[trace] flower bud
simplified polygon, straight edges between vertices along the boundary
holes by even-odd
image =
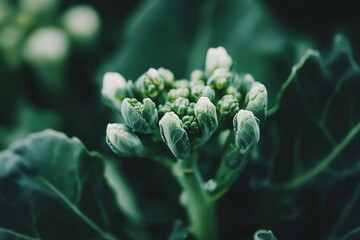
[[[172,108],[175,113],[179,116],[181,117],[187,114],[188,114],[188,110],[189,106],[190,103],[188,99],[183,97],[178,97],[172,104]]]
[[[172,86],[172,84],[173,84],[175,80],[174,75],[170,70],[163,68],[158,68],[158,70],[159,74],[163,77],[166,85],[168,86]]]
[[[217,117],[216,108],[213,103],[212,103],[208,97],[201,97],[195,105],[194,110],[195,117],[197,118],[202,137],[201,136],[201,141],[199,142],[199,146],[200,145],[206,142],[218,128],[218,122]]]
[[[239,150],[241,154],[245,154],[246,153],[256,145],[260,138],[260,132],[258,123],[254,115],[251,111],[245,110],[240,110],[235,116],[233,120],[234,131],[235,133],[235,145]]]
[[[134,98],[125,98],[121,105],[121,112],[125,122],[127,126],[133,130],[141,133],[145,133],[145,134],[150,132],[150,127],[154,126],[157,122],[158,118],[158,113],[155,105],[150,98],[146,98],[143,100],[143,104]]]
[[[218,47],[216,48],[209,48],[207,52],[205,66],[206,71],[210,73],[210,74],[217,69],[220,68],[230,69],[232,65],[232,59],[228,54],[226,50],[222,47]]]
[[[100,31],[101,24],[99,15],[95,9],[89,5],[79,5],[73,7],[66,11],[63,17],[63,25],[66,30],[70,36],[76,43],[81,44],[81,46],[93,44],[96,39]]]
[[[33,31],[27,39],[23,51],[23,57],[34,69],[38,76],[36,79],[40,81],[42,86],[55,93],[59,93],[63,89],[65,77],[64,75],[66,66],[70,51],[70,42],[68,36],[62,29],[55,27],[41,27]]]
[[[113,72],[106,72],[103,78],[101,94],[108,101],[112,103],[114,106],[119,107],[121,106],[121,102],[126,96],[127,88],[127,84],[125,79],[121,74]]]
[[[239,110],[239,102],[237,98],[235,96],[231,95],[225,95],[218,101],[217,105],[217,109],[220,114],[221,119],[222,118],[233,117]]]
[[[219,90],[227,88],[231,83],[233,79],[233,77],[231,73],[228,69],[223,68],[219,68],[214,71],[212,75],[210,75],[209,80],[208,78],[207,85],[208,85],[215,89],[219,89]]]
[[[181,120],[183,124],[183,127],[186,131],[188,133],[191,135],[192,134],[197,134],[199,131],[199,126],[197,120],[195,116],[187,115],[181,119]]]
[[[128,157],[133,156],[144,156],[144,147],[138,136],[133,132],[126,125],[122,124],[113,123],[107,125],[106,136],[106,141],[112,151],[122,156]]]
[[[160,132],[161,136],[163,140],[167,145],[173,154],[177,159],[184,159],[189,155],[190,151],[190,145],[188,137],[186,132],[183,127],[182,123],[178,116],[173,112],[166,112],[159,122]]]
[[[200,82],[204,83],[206,78],[204,72],[202,70],[196,69],[197,70],[193,70],[190,75],[190,81],[193,82]]]
[[[178,88],[176,89],[172,89],[168,92],[167,96],[168,100],[172,102],[176,100],[176,99],[180,97],[187,98],[189,96],[190,92],[188,88]]]
[[[190,86],[189,81],[185,79],[180,79],[182,80],[178,80],[174,81],[173,86],[173,88],[188,88]]]
[[[266,116],[267,110],[267,97],[268,99],[267,91],[264,85],[258,82],[254,82],[251,86],[250,90],[247,95],[247,101],[246,110],[252,111],[254,115],[259,119],[260,125],[264,122]]]
[[[195,101],[199,101],[197,100],[201,97],[207,97],[212,101],[215,97],[215,92],[210,86],[206,86],[198,84],[198,85],[191,87],[191,95]]]
[[[142,75],[136,82],[136,86],[138,90],[143,97],[156,98],[164,88],[165,84],[165,80],[163,76],[159,73],[159,71],[153,68],[150,68],[147,72]]]

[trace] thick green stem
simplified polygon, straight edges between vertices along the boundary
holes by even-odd
[[[214,203],[204,188],[204,184],[199,171],[197,167],[195,162],[189,165],[187,160],[178,160],[177,164],[174,165],[174,174],[176,178],[181,186],[183,190],[182,197],[182,203],[186,209],[189,220],[189,231],[199,240],[213,240],[217,239],[215,215],[215,208]]]

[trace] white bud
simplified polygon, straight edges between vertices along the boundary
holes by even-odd
[[[232,59],[228,54],[226,50],[222,47],[219,47],[215,48],[209,48],[207,52],[205,66],[206,71],[210,73],[219,68],[224,68],[229,69],[232,65]]]
[[[102,85],[102,89],[101,92],[103,97],[116,107],[120,107],[121,103],[121,102],[126,96],[127,88],[127,84],[125,79],[121,74],[114,72],[108,72],[104,74]]]
[[[258,123],[254,115],[251,111],[241,109],[234,117],[233,123],[235,135],[235,146],[239,149],[240,153],[244,154],[247,153],[256,145],[260,138],[260,132]]]
[[[213,103],[212,103],[208,97],[200,97],[197,103],[195,104],[194,109],[194,113],[198,121],[198,122],[202,137],[200,142],[196,145],[200,145],[205,143],[212,135],[217,129],[218,127],[218,121],[217,117],[216,108]]]
[[[264,85],[258,82],[256,82],[251,85],[249,92],[247,94],[247,101],[246,110],[252,111],[253,113],[258,119],[261,125],[264,121],[266,116],[267,110],[267,104],[268,96],[267,91]]]
[[[70,49],[70,45],[66,33],[62,30],[58,28],[54,27],[46,27],[44,28],[39,28],[33,32],[27,40],[25,45],[25,49],[24,56],[30,63],[34,62],[49,63],[59,63],[65,60],[68,55]]]
[[[160,78],[160,74],[159,71],[153,68],[150,68],[146,73],[149,77],[154,79],[159,78]]]
[[[66,66],[70,50],[70,43],[67,34],[59,28],[53,27],[45,27],[37,29],[31,33],[26,42],[23,51],[23,58],[30,64],[37,76],[36,80],[40,81],[40,86],[48,91],[57,94],[63,90],[65,78]]]
[[[128,157],[133,156],[144,156],[144,147],[138,136],[133,132],[126,125],[122,124],[113,123],[107,125],[106,134],[106,139],[107,143],[112,150],[116,153],[122,156]]]
[[[184,159],[189,155],[190,151],[190,147],[189,140],[187,134],[182,125],[182,123],[178,116],[173,112],[166,112],[159,122],[160,132],[161,136],[163,140],[177,159]]]
[[[79,43],[84,44],[92,43],[96,38],[100,30],[101,25],[100,18],[98,14],[92,6],[86,5],[80,5],[71,8],[64,14],[63,19],[63,25],[67,32],[68,32],[72,39]]]

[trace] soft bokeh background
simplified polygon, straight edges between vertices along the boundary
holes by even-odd
[[[80,138],[87,148],[114,157],[105,144],[105,129],[108,122],[116,121],[118,116],[103,103],[100,95],[102,75],[107,71],[120,72],[125,78],[135,80],[150,67],[164,67],[172,70],[177,79],[187,78],[192,69],[203,68],[206,52],[209,47],[224,46],[233,58],[238,73],[250,73],[267,87],[269,94],[269,109],[275,104],[277,94],[291,72],[292,66],[296,64],[309,48],[318,49],[325,58],[331,55],[334,36],[340,32],[351,43],[353,60],[358,61],[360,57],[360,35],[357,24],[360,20],[354,0],[333,1],[239,0],[121,0],[117,1],[21,0],[16,1],[0,0],[0,150],[6,149],[13,141],[44,129],[51,128]],[[260,189],[250,186],[251,173],[247,173],[231,191],[218,205],[220,232],[223,239],[248,239],[259,228],[272,228],[280,239],[326,239],[335,221],[324,220],[323,212],[298,192],[264,192],[264,199],[278,201],[265,215],[257,214],[265,208]],[[186,218],[178,203],[178,186],[164,169],[147,159],[119,159],[124,175],[134,190],[145,228],[150,233],[151,239],[164,239],[169,233],[176,218]],[[331,191],[337,192],[344,186],[334,179],[334,186],[329,186],[326,194],[313,197],[324,202],[330,212],[334,209],[334,214],[329,214],[329,219],[337,219],[343,209],[336,204],[326,201]],[[281,121],[280,130],[293,131],[295,118],[288,121]],[[300,230],[308,233],[316,231],[319,238],[298,234]],[[351,215],[349,226],[359,223],[359,219]],[[272,142],[272,137],[265,136],[261,143]],[[359,160],[359,154],[349,154],[352,159]],[[282,230],[285,222],[290,222],[287,230]],[[263,130],[271,136],[273,130]],[[279,157],[283,161],[287,161],[284,154]],[[355,104],[354,115],[359,115]],[[278,197],[271,198],[275,195],[283,197],[281,202]],[[306,193],[316,194],[314,189]],[[314,213],[313,222],[308,219]],[[355,184],[352,178],[349,185]],[[324,227],[318,221],[324,221]]]

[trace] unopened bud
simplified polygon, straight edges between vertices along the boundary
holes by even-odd
[[[260,132],[258,123],[254,115],[251,111],[245,110],[240,110],[235,116],[233,122],[234,129],[235,135],[235,144],[236,146],[239,150],[241,154],[243,154],[247,153],[256,145],[260,138]]]

